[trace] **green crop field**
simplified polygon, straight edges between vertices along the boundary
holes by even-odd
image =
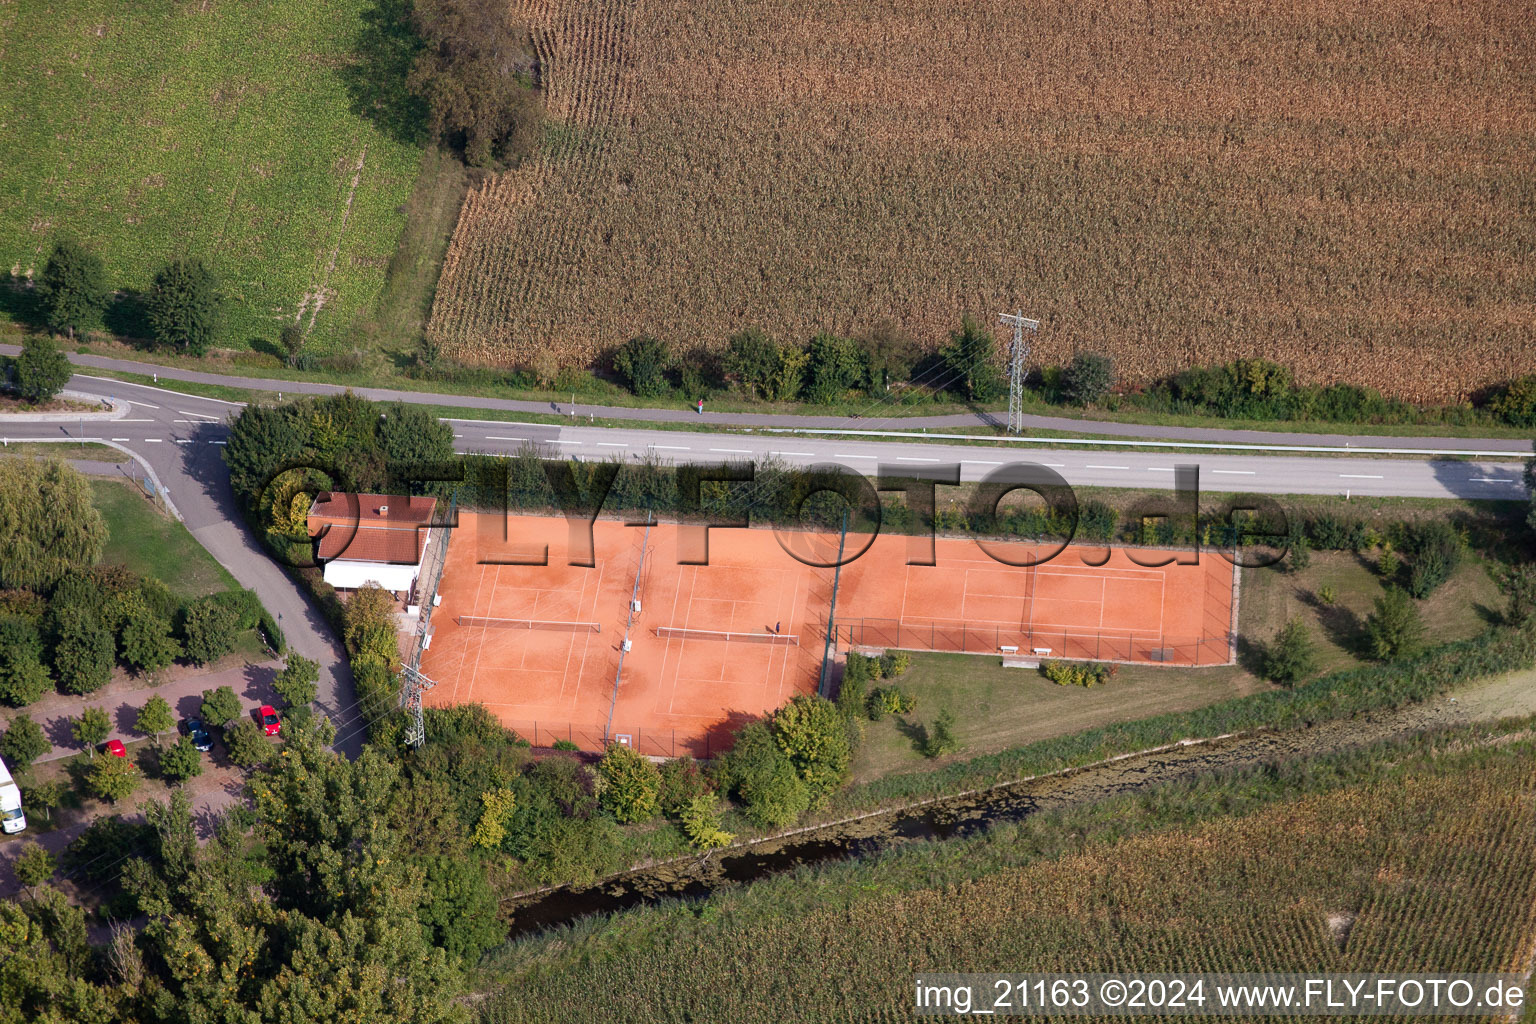
[[[300,321],[321,352],[343,345],[350,325],[369,315],[378,299],[404,218],[399,208],[410,197],[421,150],[353,112],[358,85],[372,74],[354,56],[369,0],[171,3],[86,0],[65,4],[28,1],[0,6],[0,132],[6,151],[0,166],[0,272],[24,279],[39,272],[56,237],[74,235],[101,253],[115,288],[143,290],[161,264],[179,253],[205,258],[223,280],[230,302],[223,346],[241,348],[275,338],[282,323]],[[107,324],[121,334],[143,333],[130,300],[108,312]],[[16,316],[18,290],[1,288],[0,316]]]

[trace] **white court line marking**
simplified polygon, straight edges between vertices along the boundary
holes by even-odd
[[[1356,474],[1339,474],[1340,478],[1369,479],[1383,479],[1382,475]]]
[[[1084,467],[1088,469],[1107,470],[1127,470],[1131,467],[1125,466],[1099,465],[1089,464]]]
[[[715,448],[711,448],[708,450],[712,452],[729,453],[751,454],[750,450]]]
[[[1256,471],[1225,470],[1221,469],[1215,469],[1211,471],[1214,474],[1243,475],[1255,475]]]
[[[815,453],[811,452],[787,451],[773,451],[769,454],[783,456],[806,457],[814,457]]]

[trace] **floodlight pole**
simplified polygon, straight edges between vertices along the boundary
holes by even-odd
[[[1033,332],[1038,331],[1041,321],[1024,317],[1021,310],[1013,314],[1000,313],[1000,322],[1014,327],[1014,334],[1009,353],[1009,407],[1007,425],[1007,433],[1020,434],[1023,429],[1023,396],[1024,366],[1029,347],[1024,343],[1023,332],[1025,328]]]

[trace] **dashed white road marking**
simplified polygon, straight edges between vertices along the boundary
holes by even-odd
[[[713,452],[743,454],[751,454],[750,450],[717,448],[710,448],[709,451]]]
[[[1340,478],[1361,479],[1383,479],[1382,475],[1358,474],[1339,474]]]
[[[528,437],[505,436],[487,435],[487,439],[491,440],[512,441],[528,441]]]
[[[879,461],[877,456],[860,455],[844,453],[834,453],[833,457],[837,458],[858,459],[862,460]]]
[[[941,459],[924,457],[897,457],[897,461],[936,463],[941,461]]]
[[[686,451],[691,450],[688,446],[678,446],[654,444],[646,446],[660,450],[677,450]]]
[[[1175,472],[1175,469],[1171,467],[1148,467],[1148,472],[1164,472],[1171,473]]]
[[[1086,469],[1107,470],[1127,470],[1131,467],[1126,466],[1100,465],[1089,464],[1085,466]]]
[[[797,457],[814,457],[815,453],[811,452],[789,451],[772,451],[768,454],[775,455]]]
[[[1256,471],[1231,470],[1219,469],[1215,469],[1210,471],[1214,474],[1243,475],[1255,475]]]

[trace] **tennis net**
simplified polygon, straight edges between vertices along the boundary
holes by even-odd
[[[472,627],[601,633],[600,623],[593,622],[525,619],[460,615],[455,618],[459,626]]]
[[[722,631],[680,627],[658,626],[653,628],[657,637],[668,639],[687,639],[746,642],[788,646],[799,646],[800,641],[798,635],[769,632]]]

